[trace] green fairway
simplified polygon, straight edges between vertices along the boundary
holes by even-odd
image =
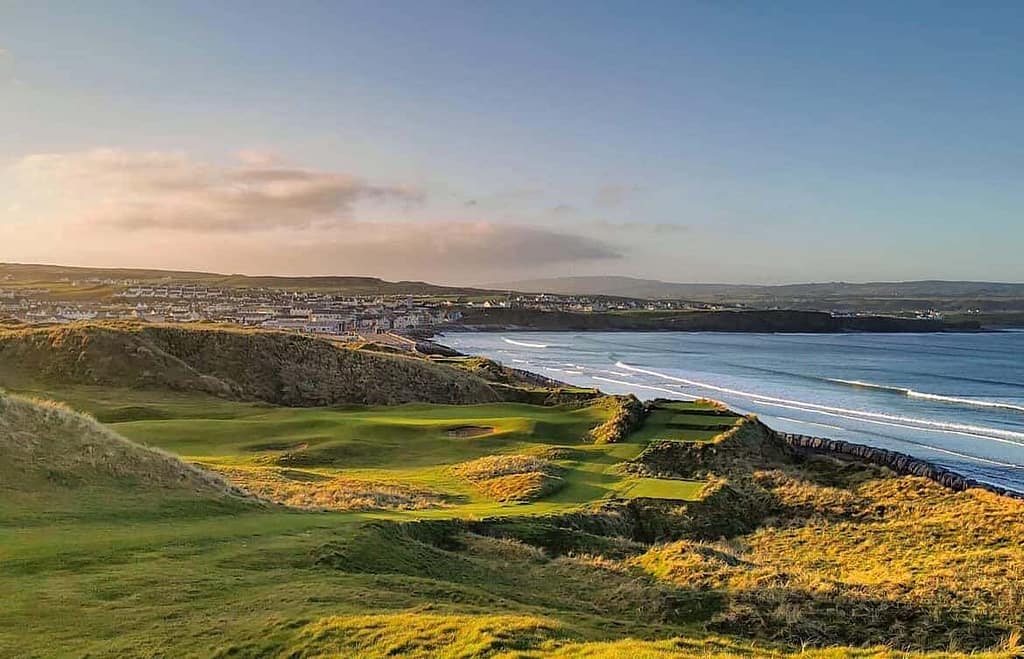
[[[657,489],[645,488],[642,495],[622,488],[637,486],[619,475],[614,466],[637,455],[644,446],[642,439],[621,444],[593,445],[585,442],[587,430],[605,420],[607,412],[601,405],[581,408],[549,407],[507,403],[463,406],[411,405],[395,407],[329,409],[257,408],[239,403],[236,415],[231,417],[229,404],[218,407],[216,418],[193,417],[188,406],[156,408],[156,418],[118,422],[110,425],[124,436],[144,444],[156,446],[210,467],[246,470],[254,479],[277,467],[327,477],[344,476],[362,480],[413,485],[449,496],[449,505],[440,509],[416,512],[424,517],[538,513],[570,509],[610,497],[656,496]],[[550,452],[563,470],[564,487],[543,500],[530,503],[496,503],[450,472],[454,465],[490,455],[513,454],[544,454]],[[673,429],[676,435],[702,441],[708,431]],[[664,488],[666,498],[690,498],[692,493],[681,494],[676,484]],[[104,413],[117,418],[116,409]]]
[[[638,478],[626,482],[620,490],[620,495],[631,498],[651,498],[673,500],[698,500],[706,483],[702,481],[694,481],[648,478]]]
[[[694,402],[680,402],[662,403],[648,415],[642,428],[630,436],[630,442],[646,443],[653,441],[675,441],[694,442],[709,441],[737,424],[741,418],[733,413],[717,411],[712,405],[701,401]]]
[[[787,526],[741,536],[754,550],[728,541],[663,544],[664,533],[685,532],[712,539],[742,531],[743,519],[766,514],[765,499],[745,498],[748,485],[637,476],[623,465],[643,461],[650,441],[704,443],[739,425],[740,418],[706,403],[659,403],[642,426],[617,443],[594,444],[591,429],[608,421],[616,408],[606,400],[583,406],[538,406],[512,403],[375,407],[293,408],[219,399],[197,394],[77,386],[46,392],[94,414],[105,426],[54,405],[19,404],[39,411],[29,434],[0,414],[0,433],[11,428],[10,445],[68,459],[82,471],[55,470],[40,462],[0,464],[0,640],[0,654],[6,656],[271,656],[564,657],[892,656],[866,644],[885,635],[901,609],[875,624],[862,619],[875,608],[857,604],[857,622],[845,626],[835,618],[849,599],[807,600],[794,584],[794,615],[781,614],[772,591],[748,591],[746,570],[787,569],[786,556],[804,558],[790,543]],[[129,451],[152,445],[215,471],[269,501],[224,494],[230,490],[151,482],[113,464],[103,478],[104,441]],[[778,497],[816,496],[830,507],[845,499],[806,480],[814,474],[772,472]],[[926,622],[973,630],[972,647],[992,647],[1004,627],[964,626],[939,603]],[[837,642],[866,648],[803,649],[798,641],[821,621],[836,631]],[[981,608],[996,580],[974,591],[955,582]],[[187,473],[190,468],[164,453],[149,457]],[[530,495],[520,499],[503,495],[520,484]],[[806,571],[816,570],[816,552],[808,551]],[[64,454],[81,432],[93,432]],[[852,566],[859,549],[841,555]],[[770,636],[773,629],[787,630],[783,640]],[[995,506],[992,515],[1013,513]]]
[[[658,497],[691,500],[699,491],[699,485],[687,488],[672,480],[659,487],[622,476],[616,466],[637,456],[650,440],[705,441],[721,432],[705,429],[715,425],[727,430],[738,417],[718,415],[705,403],[672,403],[652,413],[643,427],[618,444],[593,445],[587,439],[588,431],[608,418],[608,409],[600,404],[583,407],[550,407],[510,403],[471,405],[414,404],[388,407],[292,408],[225,400],[197,393],[155,392],[76,385],[46,393],[90,413],[128,439],[169,451],[191,462],[220,470],[248,486],[258,485],[272,492],[271,480],[325,479],[343,477],[360,481],[407,486],[442,497],[444,505],[413,511],[378,511],[377,515],[432,518],[555,513],[613,498]],[[490,455],[507,454],[551,455],[562,472],[563,486],[539,501],[502,503],[492,500],[453,473],[453,466]],[[41,396],[43,390],[24,388],[23,393]]]

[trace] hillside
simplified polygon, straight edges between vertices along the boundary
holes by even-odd
[[[619,423],[619,407],[602,398],[583,408],[512,404],[321,408],[286,408],[225,400],[203,406],[160,390],[138,390],[109,425],[120,437],[163,448],[290,507],[259,506],[197,495],[206,478],[181,489],[176,474],[199,472],[183,463],[122,440],[83,416],[13,399],[0,412],[5,430],[31,445],[34,476],[0,497],[0,589],[9,595],[0,611],[0,645],[8,656],[139,656],[194,654],[206,656],[617,657],[1019,657],[1024,608],[1024,556],[1018,539],[1024,532],[1024,503],[976,489],[954,492],[918,476],[902,476],[855,459],[802,454],[760,424],[711,404],[659,401],[616,434],[597,431]],[[103,389],[88,389],[98,399],[85,407],[112,412]]]
[[[89,417],[58,403],[21,398],[0,392],[0,496],[6,500],[18,493],[45,493],[52,490],[86,488],[107,488],[130,489],[134,492],[172,489],[208,497],[215,496],[240,495],[238,490],[216,474],[191,465],[170,454],[129,441]]]
[[[99,268],[33,264],[0,263],[0,287],[37,287],[60,283],[64,280],[130,280],[154,284],[195,284],[207,287],[234,288],[263,288],[326,292],[347,295],[430,295],[455,297],[484,294],[488,291],[473,288],[443,286],[417,281],[388,281],[373,277],[351,276],[258,276],[201,272],[122,268]],[[97,296],[105,294],[101,286],[92,292]]]
[[[837,282],[772,285],[675,283],[628,277],[595,276],[554,278],[509,282],[494,284],[491,288],[539,293],[543,292],[566,295],[612,296],[645,299],[673,299],[722,304],[742,304],[757,308],[782,308],[806,310],[839,310],[882,313],[890,313],[920,310],[1009,312],[1024,311],[1024,283],[956,281],[922,281],[857,283]]]
[[[1024,283],[925,280],[921,281],[851,283],[837,282],[766,285],[742,284],[678,283],[657,280],[616,276],[586,276],[582,277],[562,277],[497,283],[487,286],[491,289],[572,295],[598,295],[658,299],[670,298],[714,301],[728,298],[739,299],[756,296],[769,297],[831,297],[846,296],[928,298],[1024,297]]]
[[[153,325],[125,323],[86,323],[52,327],[37,327],[0,330],[0,385],[12,386],[29,381],[62,386],[73,384],[199,392],[241,400],[257,400],[284,405],[301,406],[349,404],[397,404],[411,402],[456,403],[493,402],[501,397],[487,382],[473,375],[425,360],[384,353],[348,349],[326,340],[280,332],[232,329],[214,326]]]

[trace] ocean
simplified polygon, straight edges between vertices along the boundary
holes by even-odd
[[[633,393],[642,398],[714,398],[743,413],[754,413],[776,430],[850,441],[899,451],[934,462],[976,479],[1024,492],[1024,330],[986,333],[912,334],[791,334],[583,332],[460,332],[447,335],[440,341],[463,352],[483,355],[507,364],[580,386],[596,386],[609,393]]]

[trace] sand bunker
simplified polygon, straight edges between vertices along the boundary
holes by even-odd
[[[448,437],[468,438],[477,437],[493,433],[495,429],[492,427],[467,425],[448,428],[447,433]]]

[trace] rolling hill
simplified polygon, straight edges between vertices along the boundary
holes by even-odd
[[[0,263],[0,286],[41,286],[68,280],[130,280],[152,284],[195,284],[207,287],[234,288],[262,288],[326,292],[347,295],[414,295],[457,296],[485,294],[489,291],[474,288],[442,286],[418,281],[404,281],[392,282],[373,277],[347,276],[259,276],[151,269],[81,267],[39,264]]]
[[[0,445],[5,457],[0,488],[0,587],[8,596],[0,612],[0,645],[8,656],[139,656],[194,654],[207,656],[614,657],[1019,657],[1022,604],[1021,502],[974,489],[954,493],[924,478],[901,475],[853,460],[797,455],[761,425],[707,404],[660,402],[642,427],[613,443],[596,444],[587,429],[609,418],[601,405],[580,409],[511,405],[323,409],[269,408],[228,400],[204,413],[150,393],[149,415],[111,424],[119,435],[178,452],[289,506],[258,505],[221,494],[224,486],[201,470],[126,440],[68,410],[8,397],[0,399]],[[23,466],[32,477],[11,479]]]
[[[396,404],[412,402],[453,403],[481,403],[501,400],[501,395],[484,380],[466,372],[424,360],[378,352],[349,349],[327,340],[280,332],[232,329],[216,326],[151,325],[128,323],[86,323],[52,327],[0,329],[0,386],[28,381],[64,385],[73,384],[199,392],[228,398],[297,406],[350,404]]]
[[[496,289],[538,293],[543,292],[555,294],[621,297],[641,299],[670,299],[713,304],[741,304],[755,308],[775,308],[828,311],[833,310],[885,313],[932,310],[976,313],[980,310],[1001,314],[1024,310],[1024,283],[1014,283],[927,280],[923,281],[851,283],[839,282],[770,285],[673,283],[656,280],[607,276],[570,277],[507,282],[488,286]],[[1001,318],[997,316],[992,324],[1000,324]]]
[[[487,285],[491,289],[571,295],[597,295],[627,297],[646,299],[677,299],[707,301],[736,300],[755,298],[822,297],[880,297],[933,298],[1024,297],[1024,283],[926,280],[922,281],[851,283],[843,282],[808,283],[771,285],[696,283],[676,283],[657,280],[618,276],[582,276],[514,281]]]

